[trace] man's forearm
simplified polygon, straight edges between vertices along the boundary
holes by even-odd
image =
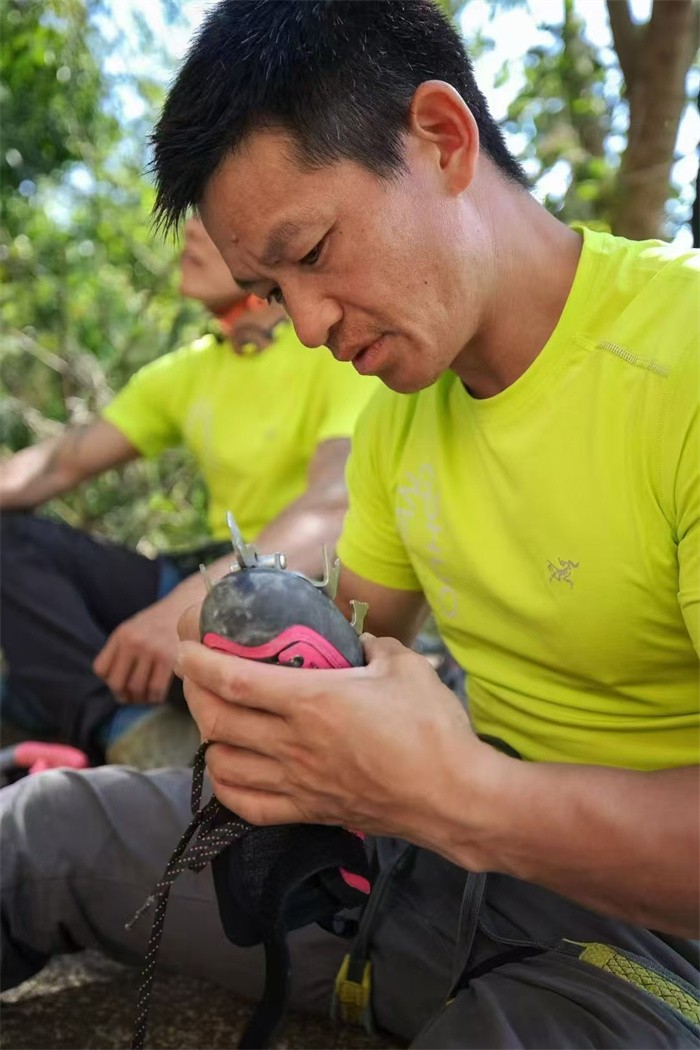
[[[93,422],[64,428],[59,435],[49,438],[16,453],[0,465],[0,509],[27,509],[35,507],[58,495],[68,491],[83,481],[105,470],[132,460],[140,453],[116,427],[104,420],[99,419]]]
[[[26,448],[16,453],[0,465],[0,510],[19,510],[32,508],[44,502],[67,487],[69,482],[56,467],[56,455],[61,439],[57,437]]]
[[[643,772],[588,766],[521,762],[498,755],[499,765],[478,805],[481,827],[460,832],[457,807],[439,833],[441,841],[433,847],[462,866],[501,872],[544,886],[592,909],[639,925],[697,938],[699,889],[698,768],[688,768]],[[462,805],[470,806],[469,789],[465,789]]]
[[[327,546],[329,555],[333,553],[340,533],[346,508],[345,492],[343,488],[334,499],[332,492],[320,498],[309,493],[305,494],[287,508],[261,532],[255,543],[258,550],[267,553],[282,552],[286,555],[288,567],[313,578],[320,577],[323,572],[323,546]]]

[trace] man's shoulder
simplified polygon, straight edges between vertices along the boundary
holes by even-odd
[[[691,366],[700,342],[700,327],[698,323],[698,303],[700,299],[700,251],[658,241],[632,241],[607,234],[587,234],[586,241],[596,276],[587,310],[586,326],[598,345],[617,351],[632,365],[640,365],[652,372],[669,376],[685,372]]]
[[[145,364],[134,373],[130,382],[133,386],[154,381],[159,383],[175,381],[191,372],[195,375],[209,359],[213,360],[221,354],[221,344],[213,334],[205,335],[166,353]]]
[[[222,341],[212,333],[207,333],[192,341],[184,344],[158,358],[152,365],[159,366],[163,370],[191,367],[200,367],[206,359],[214,359],[226,354],[226,348]]]
[[[669,272],[693,272],[697,275],[700,264],[700,250],[675,243],[671,243],[656,239],[633,240],[610,232],[591,229],[579,224],[573,224],[583,233],[586,250],[602,259],[606,257],[619,266],[622,262],[626,262],[641,274],[649,277],[659,271],[669,268]]]

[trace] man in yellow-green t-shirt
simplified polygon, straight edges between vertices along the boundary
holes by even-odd
[[[509,970],[490,939],[533,950],[552,939],[607,940],[628,947],[663,962],[665,948],[649,930],[691,938],[698,925],[698,612],[700,605],[700,504],[698,454],[699,253],[568,228],[535,201],[489,114],[459,40],[430,2],[408,2],[370,5],[221,5],[194,47],[173,89],[156,133],[158,212],[171,225],[194,203],[235,277],[258,294],[282,299],[300,337],[386,384],[359,421],[348,473],[350,504],[338,550],[343,568],[338,601],[367,600],[369,639],[367,668],[322,677],[300,670],[291,700],[285,671],[229,660],[190,642],[181,657],[190,707],[203,732],[215,728],[210,770],[220,801],[256,824],[319,820],[407,840],[478,876],[489,871],[488,911],[480,916],[478,882],[470,881],[460,928],[451,876],[406,878],[420,914],[395,930],[391,910],[377,926],[375,1003],[381,1024],[411,1039],[418,1033],[417,979],[403,989],[391,982],[391,968],[425,975],[421,919],[441,935],[454,915],[459,964],[472,964],[438,1024],[418,1046],[648,1045],[650,1030],[622,1023],[613,1036],[586,999],[587,967],[545,958]],[[427,603],[468,680],[469,716],[406,645]],[[316,112],[353,77],[352,104],[338,147]],[[254,8],[257,38],[286,41],[285,59],[263,83],[250,35]],[[214,50],[224,74],[217,90],[194,102],[190,84]],[[449,993],[450,977],[435,943],[434,989]],[[240,776],[237,731],[244,718],[249,758]],[[197,128],[200,153],[192,159],[180,145]],[[304,67],[295,63],[292,41],[303,48]],[[435,916],[441,884],[446,906]]]
[[[354,944],[312,924],[289,934],[293,1006],[361,1018],[414,1048],[690,1047],[698,1041],[698,639],[700,516],[698,453],[699,254],[652,242],[639,244],[562,225],[531,196],[479,89],[460,37],[431,0],[366,3],[224,0],[212,8],[168,96],[154,140],[158,216],[173,226],[195,205],[236,279],[253,293],[283,302],[304,344],[325,345],[347,367],[385,383],[358,423],[348,472],[350,504],[340,543],[340,609],[352,598],[368,601],[367,667],[325,671],[270,666],[209,650],[198,643],[196,610],[183,620],[179,664],[190,709],[206,740],[208,776],[222,805],[256,825],[303,823],[344,826],[362,832],[379,871]],[[35,889],[8,892],[4,913],[19,980],[52,951],[90,944],[125,954],[129,943],[94,887],[111,871],[137,872],[143,900],[163,870],[142,858],[157,834],[162,854],[188,821],[189,777],[156,772],[125,779],[109,768],[56,785],[57,837],[68,838],[76,812],[114,847],[108,864],[75,844],[53,848],[72,876],[62,891],[49,880],[38,813],[48,789],[20,784],[7,802],[6,854]],[[210,879],[173,887],[166,966],[222,981],[241,995],[261,994],[260,955],[225,941]],[[467,677],[468,712],[409,644],[428,604]],[[218,879],[227,931],[238,881]],[[113,891],[126,911],[140,900],[131,877]]]
[[[320,571],[322,544],[335,545],[346,503],[343,471],[355,418],[376,384],[355,374],[321,352],[303,349],[282,309],[241,293],[200,222],[189,220],[181,266],[181,293],[202,301],[218,319],[221,334],[207,336],[140,369],[104,411],[99,421],[18,453],[1,467],[3,652],[8,666],[3,715],[28,730],[46,732],[88,751],[91,757],[148,766],[189,759],[197,743],[191,719],[171,705],[157,707],[171,688],[177,621],[183,608],[200,597],[204,587],[197,566],[218,558],[208,571],[213,577],[228,570],[226,511],[232,508],[245,538],[258,541],[262,549],[286,547],[293,567],[313,575]],[[76,486],[84,479],[140,456],[152,457],[175,445],[185,445],[193,454],[208,491],[208,520],[213,542],[204,549],[152,559],[22,511]]]

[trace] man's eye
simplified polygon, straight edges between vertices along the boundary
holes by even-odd
[[[301,259],[299,264],[303,266],[313,266],[318,260],[322,251],[325,239],[324,237],[310,252]]]

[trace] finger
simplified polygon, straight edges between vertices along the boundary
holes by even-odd
[[[131,666],[128,677],[124,687],[124,692],[130,703],[143,703],[147,701],[148,695],[148,685],[153,669],[153,661],[148,655],[141,653],[134,660]]]
[[[200,619],[201,602],[187,608],[180,617],[177,628],[179,637],[183,641],[188,640],[199,641],[200,637],[199,619]]]
[[[116,653],[118,647],[112,636],[110,636],[101,650],[93,660],[92,667],[94,673],[104,680],[109,671],[113,659]]]
[[[179,663],[181,673],[224,699],[241,705],[269,711],[286,717],[300,699],[320,698],[323,694],[338,688],[342,682],[365,674],[363,667],[344,670],[296,669],[249,660],[211,650],[201,644],[186,641],[180,644]]]
[[[378,658],[413,652],[395,638],[387,637],[383,637],[379,638],[365,631],[360,638],[368,663],[370,663]]]
[[[277,715],[255,709],[247,708],[225,700],[205,687],[186,679],[184,690],[189,709],[204,739],[248,749],[266,755],[279,754],[289,740],[290,729],[284,719]]]
[[[173,671],[168,661],[159,660],[154,663],[147,690],[147,702],[154,704],[159,704],[164,702],[169,691],[173,676]]]
[[[216,743],[210,746],[206,753],[206,762],[210,777],[219,784],[231,788],[243,788],[282,794],[289,793],[285,790],[286,776],[284,768],[279,762],[266,756],[240,748]]]
[[[126,691],[126,686],[133,662],[133,657],[131,652],[123,647],[119,647],[111,663],[108,674],[104,676],[104,680],[114,694],[124,702],[129,703],[132,702]]]
[[[220,783],[212,779],[212,785],[215,795],[224,806],[243,819],[256,826],[264,826],[312,822],[303,813],[291,798],[283,795],[240,787],[231,787]]]

